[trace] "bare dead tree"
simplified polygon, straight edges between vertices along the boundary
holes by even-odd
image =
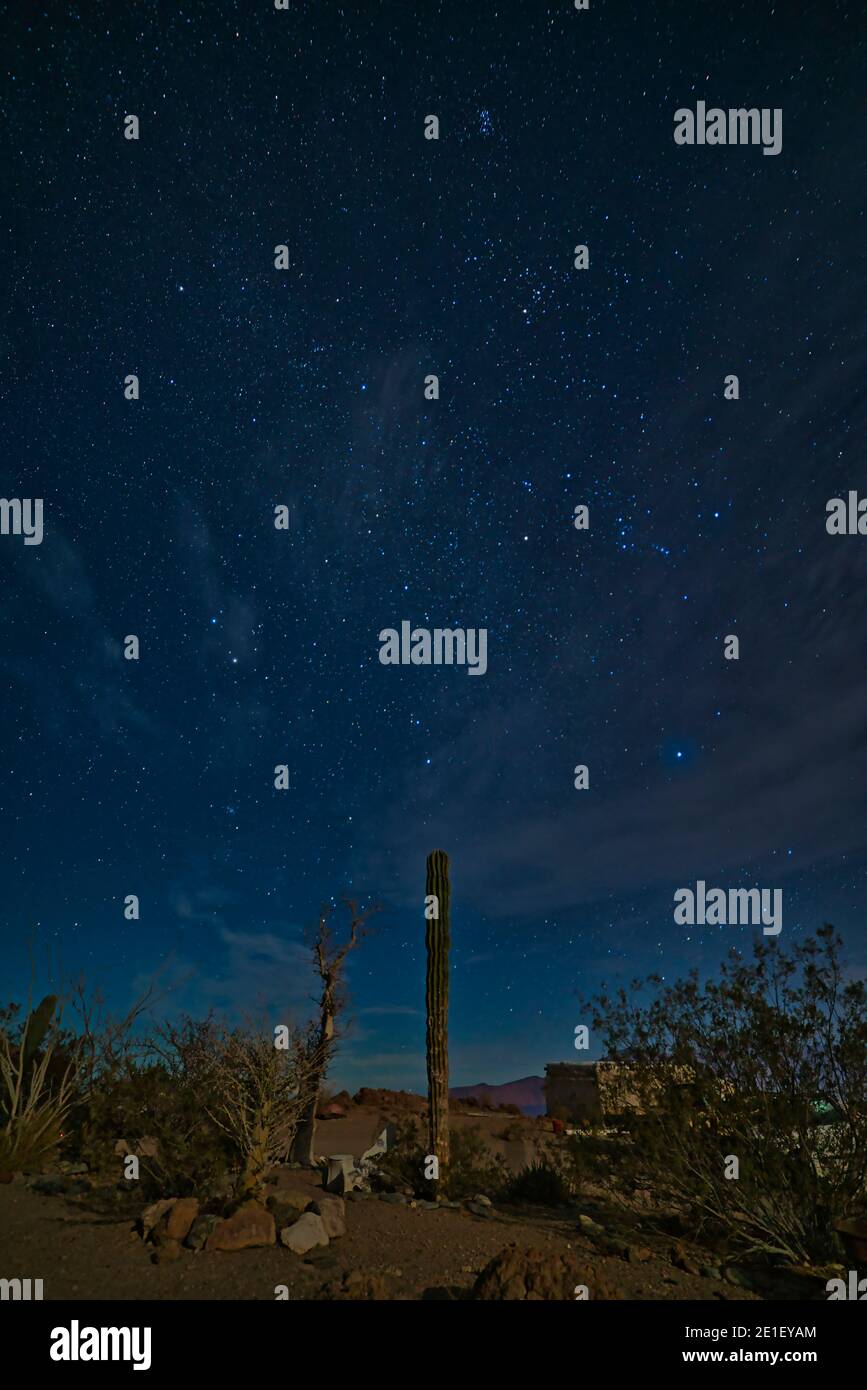
[[[308,1101],[297,1128],[291,1150],[292,1161],[308,1164],[313,1162],[317,1111],[323,1082],[335,1047],[337,1018],[345,1007],[346,998],[342,988],[346,958],[369,932],[366,923],[380,909],[376,906],[361,911],[356,900],[345,896],[342,900],[349,919],[347,937],[340,944],[331,923],[332,907],[327,904],[322,906],[312,942],[313,961],[322,986],[318,1002],[319,1020],[312,1030],[311,1045],[314,1060]]]

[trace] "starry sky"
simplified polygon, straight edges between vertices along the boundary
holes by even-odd
[[[8,6],[2,25],[2,496],[44,498],[44,543],[0,535],[2,998],[22,997],[30,974],[28,944],[123,1007],[158,973],[166,1010],[303,1017],[312,988],[302,936],[323,901],[347,891],[382,904],[375,934],[350,958],[351,1023],[332,1082],[424,1089],[424,856],[443,847],[452,860],[452,1084],[507,1081],[572,1057],[579,996],[639,974],[713,970],[731,944],[749,948],[757,928],[675,926],[672,893],[693,883],[783,889],[783,945],[833,920],[856,970],[865,969],[867,539],[826,534],[826,500],[867,485],[865,462],[865,13],[856,3],[592,3],[581,13],[567,0],[294,0],[283,13],[266,0]],[[783,148],[675,146],[674,110],[696,104],[782,108]],[[380,665],[378,632],[412,625],[488,629],[488,670]],[[123,898],[140,895],[141,920],[124,920]],[[739,375],[740,400],[723,400],[725,374]],[[125,635],[140,637],[140,661],[123,660]],[[126,114],[139,115],[140,140],[123,139]],[[740,660],[723,659],[725,635],[739,636]],[[572,786],[577,763],[589,766],[590,790]],[[139,375],[140,400],[123,398],[127,374]],[[589,531],[571,525],[576,505],[589,506]],[[573,268],[576,244],[589,246],[589,270]],[[440,376],[440,400],[423,398],[429,373]],[[426,115],[439,116],[440,140],[424,139]],[[275,791],[274,766],[286,763],[290,787]],[[289,529],[274,529],[275,506],[289,507]],[[289,268],[274,269],[276,245],[289,246]]]

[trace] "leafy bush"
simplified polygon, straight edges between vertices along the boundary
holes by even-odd
[[[445,1180],[445,1188],[450,1199],[458,1199],[482,1193],[492,1198],[501,1195],[508,1178],[508,1171],[501,1156],[493,1154],[484,1139],[478,1126],[455,1128],[450,1132],[450,1161]]]
[[[81,1120],[77,1153],[99,1178],[115,1176],[121,1181],[123,1158],[113,1153],[117,1140],[122,1137],[134,1154],[145,1137],[157,1139],[156,1154],[140,1157],[140,1181],[129,1185],[140,1199],[151,1200],[159,1197],[196,1195],[205,1198],[225,1189],[231,1164],[238,1161],[231,1144],[205,1112],[209,1097],[187,1077],[175,1075],[162,1061],[138,1067],[128,1075],[105,1079],[89,1098]]]
[[[508,1173],[501,1157],[493,1155],[477,1126],[454,1128],[450,1131],[450,1157],[447,1172],[443,1173],[440,1182],[425,1181],[424,1170],[428,1151],[415,1116],[396,1125],[393,1144],[386,1154],[375,1160],[386,1181],[399,1189],[409,1188],[419,1197],[432,1198],[438,1194],[454,1199],[474,1196],[480,1193],[493,1197],[503,1191]]]
[[[594,1003],[594,1026],[602,1031],[611,1057],[621,1063],[632,1102],[621,1120],[632,1142],[623,1149],[623,1163],[635,1186],[651,1187],[657,1200],[691,1211],[697,1224],[722,1234],[728,1245],[743,1252],[802,1263],[840,1258],[833,1221],[867,1209],[867,989],[863,981],[847,980],[840,959],[841,940],[827,927],[786,953],[777,943],[756,942],[751,964],[732,950],[717,979],[700,986],[696,973],[670,986],[651,976],[655,997],[646,1005],[635,1002],[640,983]],[[815,1101],[820,1096],[840,1119],[836,1125],[816,1124]],[[738,1159],[739,1176],[726,1178],[733,1157]]]
[[[424,1174],[426,1151],[417,1117],[410,1115],[403,1115],[392,1121],[381,1114],[378,1128],[390,1123],[393,1127],[393,1139],[387,1152],[375,1160],[376,1166],[383,1179],[383,1186],[391,1186],[398,1190],[409,1189],[419,1197],[433,1197],[437,1189],[436,1183],[425,1181]]]

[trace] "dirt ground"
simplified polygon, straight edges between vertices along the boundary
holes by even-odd
[[[501,1208],[485,1219],[463,1210],[428,1211],[371,1200],[346,1203],[347,1234],[316,1256],[303,1259],[278,1246],[227,1253],[184,1253],[173,1264],[152,1264],[152,1249],[133,1233],[130,1221],[107,1220],[87,1211],[79,1199],[44,1196],[18,1184],[0,1187],[0,1277],[43,1278],[45,1300],[122,1300],[129,1299],[274,1300],[276,1285],[287,1285],[290,1300],[313,1298],[324,1283],[354,1269],[385,1277],[391,1298],[412,1301],[443,1285],[469,1290],[482,1267],[511,1241],[554,1253],[571,1249],[579,1255],[584,1279],[592,1299],[594,1282],[602,1276],[627,1299],[749,1299],[752,1295],[717,1281],[693,1276],[672,1267],[662,1256],[642,1265],[598,1255],[576,1226],[577,1213],[547,1214]],[[299,1172],[296,1177],[315,1194],[320,1189],[315,1172]]]

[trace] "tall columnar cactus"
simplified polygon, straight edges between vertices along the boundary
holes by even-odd
[[[427,960],[426,985],[428,1095],[429,1123],[429,1153],[438,1159],[440,1179],[445,1176],[449,1159],[449,1123],[448,1008],[450,925],[450,888],[448,855],[440,850],[435,850],[427,857],[426,891],[426,938]]]

